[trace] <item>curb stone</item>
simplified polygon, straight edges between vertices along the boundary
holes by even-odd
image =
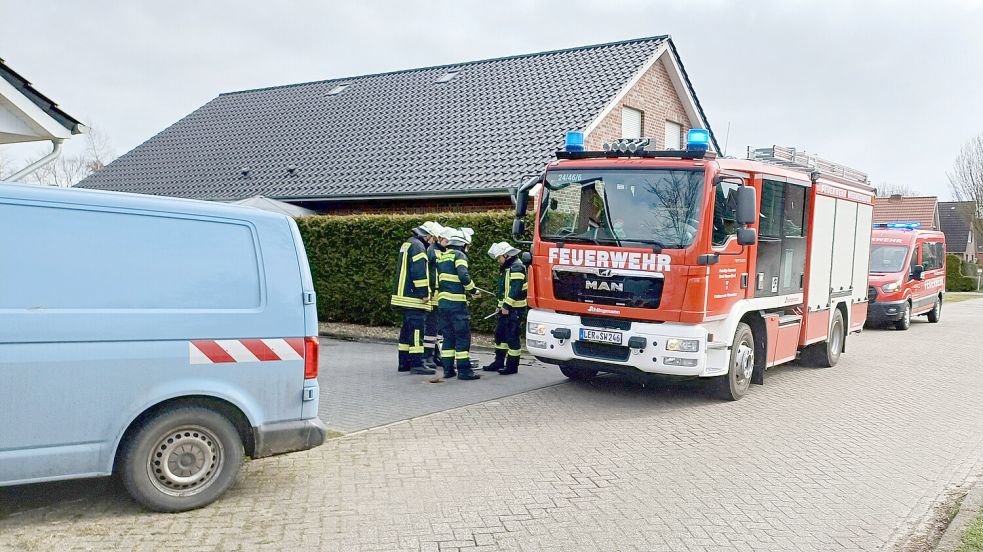
[[[958,513],[952,520],[944,532],[936,548],[936,552],[952,552],[960,546],[962,534],[980,512],[983,507],[983,480],[977,480],[960,505]]]

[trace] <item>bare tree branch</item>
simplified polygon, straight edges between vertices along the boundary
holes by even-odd
[[[73,186],[92,173],[103,168],[115,158],[115,152],[107,136],[96,126],[90,124],[84,137],[85,141],[85,149],[77,155],[63,155],[54,161],[36,171],[32,176],[37,183],[50,186],[67,187]]]
[[[890,197],[891,195],[916,196],[917,192],[910,186],[906,184],[898,184],[884,183],[884,184],[877,186],[877,197]]]
[[[947,174],[951,192],[956,200],[974,202],[976,207],[973,219],[973,228],[977,235],[983,233],[983,190],[983,133],[964,144],[955,160],[952,170]]]

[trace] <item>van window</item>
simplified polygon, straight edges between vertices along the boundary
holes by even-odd
[[[923,242],[921,245],[922,266],[924,271],[934,270],[942,267],[941,257],[938,254],[940,248],[935,243],[927,242]]]
[[[261,282],[255,242],[251,228],[243,224],[140,214],[37,206],[17,206],[0,203],[0,309],[176,309],[181,310],[258,308],[261,304]],[[57,280],[58,285],[40,285],[36,282]]]

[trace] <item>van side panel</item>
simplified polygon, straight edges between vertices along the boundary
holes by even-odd
[[[302,418],[304,355],[286,345],[307,334],[297,244],[286,217],[223,206],[113,194],[43,190],[0,185],[0,356],[0,379],[4,393],[0,405],[0,485],[110,473],[118,443],[128,425],[149,407],[176,396],[205,395],[226,399],[242,411],[254,427]],[[192,345],[199,340],[221,344],[229,352],[210,358]],[[266,352],[253,354],[243,343],[279,351],[279,357]]]

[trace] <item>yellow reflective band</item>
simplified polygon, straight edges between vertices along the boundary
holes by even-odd
[[[518,357],[522,354],[520,349],[509,349],[507,354],[510,356],[514,357]]]
[[[416,287],[428,287],[429,283],[429,279],[422,279],[418,280],[414,280],[412,284]]]
[[[409,297],[393,295],[390,301],[391,305],[401,307],[430,311],[432,305],[423,303],[421,299]]]
[[[527,291],[528,289],[528,283],[524,283],[521,289],[524,291]]]
[[[411,258],[412,262],[416,262],[420,260],[426,260],[427,256],[426,252],[421,252]]]
[[[527,300],[523,299],[524,300],[515,300],[507,297],[504,301],[505,304],[512,307],[523,307],[527,306]]]
[[[525,274],[521,273],[510,273],[509,275],[509,279],[512,280],[524,280],[525,278]]]
[[[465,285],[464,288],[466,291],[470,291],[474,289],[476,286],[473,281]]]
[[[459,267],[461,266],[468,267],[468,261],[461,259],[455,261],[455,267]]]
[[[464,294],[460,294],[447,292],[441,292],[440,299],[443,300],[459,302],[465,302],[468,300]]]
[[[408,242],[404,242],[401,246],[400,248],[400,252],[403,253],[407,252],[411,246],[412,245]]]
[[[440,282],[460,282],[460,279],[458,275],[454,274],[441,273],[438,278]]]
[[[401,344],[398,345],[398,350],[401,351],[409,351],[410,347],[410,345],[401,343]]]
[[[458,360],[464,360],[469,359],[469,351],[460,351],[455,353],[455,359]]]
[[[422,354],[425,352],[423,347],[419,347],[414,347],[410,348],[409,353],[412,354]]]
[[[456,352],[453,350],[446,350],[446,349],[441,351],[441,358],[452,358],[454,357]]]
[[[496,345],[496,349],[505,350],[509,349],[509,347],[507,343],[499,343],[497,344]]]

